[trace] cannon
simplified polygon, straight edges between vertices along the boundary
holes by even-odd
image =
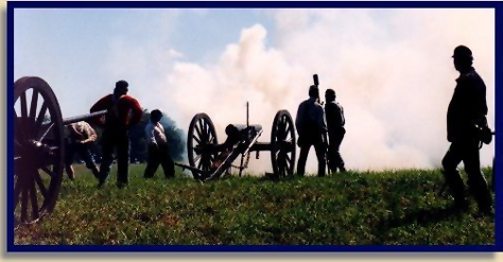
[[[13,152],[14,156],[13,167],[14,174],[13,181],[14,185],[13,204],[15,222],[26,224],[35,222],[54,209],[59,192],[64,168],[64,125],[104,115],[106,114],[106,110],[84,115],[63,119],[57,99],[49,85],[42,79],[38,77],[23,77],[14,82],[13,125]]]
[[[247,102],[247,121],[246,125],[240,124],[231,124],[226,127],[227,138],[224,143],[219,144],[213,122],[206,113],[199,113],[194,116],[189,125],[187,140],[187,148],[189,165],[175,163],[180,167],[191,170],[193,177],[198,180],[203,181],[207,181],[216,179],[220,177],[231,167],[238,167],[240,177],[243,170],[247,167],[248,161],[252,152],[256,152],[257,159],[260,151],[269,151],[271,154],[271,160],[274,176],[279,177],[291,176],[294,172],[295,156],[296,152],[295,141],[296,141],[294,124],[291,116],[287,110],[281,110],[276,113],[272,124],[271,139],[269,143],[257,142],[262,133],[262,127],[259,125],[250,125],[248,120],[249,118],[249,107]],[[241,154],[241,158],[239,166],[233,166],[232,164]]]

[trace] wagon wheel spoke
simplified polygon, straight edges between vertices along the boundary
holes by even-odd
[[[204,140],[207,141],[209,140],[208,131],[207,123],[206,122],[201,120],[202,125],[201,123],[203,130]]]
[[[285,124],[284,135],[282,138],[284,140],[289,136],[289,132],[291,125],[290,127],[290,123],[286,122]]]
[[[198,143],[196,144],[201,144],[201,140],[197,137],[194,135],[191,137]]]
[[[31,181],[31,187],[30,185],[31,190],[30,194],[31,196],[31,201],[32,207],[31,205],[32,211],[32,216],[33,220],[39,218],[39,209],[38,204],[37,193],[34,181]]]
[[[21,117],[26,118],[28,116],[27,113],[27,106],[26,93],[23,92],[20,97]]]
[[[51,123],[47,128],[42,134],[39,138],[38,141],[42,141],[46,138],[47,134],[51,131],[54,126],[54,123]]]
[[[51,177],[51,180],[53,176],[54,178],[54,172],[50,170],[46,167],[41,167],[40,169],[44,171],[45,173]]]
[[[31,119],[35,119],[36,112],[38,99],[38,92],[37,90],[33,90],[31,102],[29,118]]]
[[[205,134],[204,130],[203,121],[202,119],[199,119],[196,124],[195,126],[196,128],[197,133],[198,132],[199,137],[203,142],[205,139]]]
[[[285,171],[288,170],[293,166],[292,161],[292,160],[288,154],[286,154],[284,160]]]
[[[198,155],[194,158],[194,162],[198,162],[201,158],[202,155]]]
[[[35,180],[42,195],[46,198],[48,197],[48,191],[45,186],[39,173],[37,172],[35,176]]]
[[[285,159],[287,163],[290,163],[291,161],[291,159],[289,155],[287,154],[285,154]]]
[[[23,122],[24,124],[24,119],[22,118],[17,118],[16,116],[15,120],[14,137],[15,141],[18,141],[18,144],[23,144],[22,142],[28,139],[26,132],[28,130],[22,127],[24,127]]]
[[[210,171],[211,169],[211,159],[209,155],[207,155],[205,159],[204,166],[206,170],[206,171]]]
[[[201,170],[203,166],[203,163],[205,158],[203,156],[201,159],[197,164],[197,169]]]
[[[199,138],[201,139],[203,138],[202,136],[202,132],[199,125],[197,123],[195,126],[195,130]]]
[[[36,120],[35,126],[35,130],[39,130],[42,124],[46,113],[48,108],[47,103],[46,105],[45,101],[44,101],[41,108]]]
[[[206,158],[206,161],[207,171],[210,171],[212,168],[212,161],[213,163],[211,156],[212,155],[208,155]]]
[[[16,184],[15,182],[14,195],[14,207],[16,207],[18,205],[22,188],[22,183],[21,179],[18,178]]]
[[[27,217],[28,201],[28,187],[25,185],[23,185],[21,191],[22,189],[21,198],[21,221],[23,222],[27,221]]]
[[[207,171],[211,171],[212,169],[212,162],[210,154],[206,159],[206,169]]]
[[[212,163],[213,162],[215,161],[215,155],[214,154],[210,154],[209,157]]]

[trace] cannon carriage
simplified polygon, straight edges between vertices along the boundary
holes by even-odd
[[[296,150],[295,143],[295,130],[292,118],[288,111],[284,110],[280,110],[276,114],[272,125],[270,142],[259,142],[258,140],[263,131],[261,125],[249,125],[248,120],[248,103],[247,106],[247,124],[229,124],[226,128],[226,132],[227,138],[224,143],[219,144],[213,122],[206,113],[199,113],[194,116],[189,127],[187,139],[187,147],[189,166],[181,164],[177,165],[191,170],[194,178],[202,181],[206,181],[216,179],[220,177],[231,167],[235,167],[239,169],[239,176],[241,176],[242,172],[247,166],[251,153],[255,151],[257,158],[260,152],[267,151],[271,153],[271,162],[274,176],[279,177],[291,176],[294,172]],[[231,164],[241,155],[240,162],[238,166]]]

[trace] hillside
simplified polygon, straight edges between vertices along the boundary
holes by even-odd
[[[494,217],[478,217],[473,199],[468,213],[458,213],[448,208],[453,203],[450,197],[437,195],[443,180],[440,171],[426,170],[408,170],[381,172],[350,172],[322,178],[314,177],[297,177],[276,182],[264,178],[250,177],[231,177],[203,184],[178,173],[175,179],[165,180],[159,171],[154,179],[145,181],[142,177],[144,165],[132,165],[130,171],[130,184],[126,189],[118,190],[115,186],[115,170],[103,189],[97,190],[94,178],[84,167],[76,165],[76,171],[79,175],[74,182],[65,178],[56,209],[53,213],[38,224],[20,226],[15,231],[15,244],[146,244],[203,244],[273,244],[302,245],[313,244],[336,245],[385,245],[408,244],[416,245],[461,244],[477,245],[494,243]],[[490,174],[490,170],[485,170],[484,174]]]

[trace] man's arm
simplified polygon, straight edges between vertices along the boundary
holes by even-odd
[[[103,97],[96,102],[90,109],[91,114],[93,112],[104,110],[107,109],[110,103],[111,97],[111,95],[106,95],[108,96]]]
[[[84,144],[96,141],[97,137],[97,135],[95,131],[88,123],[84,122],[84,131],[87,137],[88,138],[80,142]]]
[[[157,145],[155,144],[157,144],[155,139],[154,128],[153,124],[149,123],[148,123],[145,128],[145,136],[149,144]]]
[[[131,125],[135,125],[136,124],[140,121],[143,114],[142,108],[137,100],[131,97],[130,102],[131,113],[132,113],[131,119],[129,124]]]
[[[317,112],[316,116],[317,116],[316,122],[318,126],[318,128],[321,133],[320,136],[321,134],[322,144],[323,142],[326,146],[328,144],[327,131],[328,131],[326,122],[326,118],[325,113],[323,109],[323,107],[319,106],[316,107]]]
[[[488,110],[486,99],[486,87],[481,78],[476,78],[474,79],[470,79],[470,84],[472,92],[471,91],[472,107],[471,112],[472,116],[472,120],[476,124],[480,126],[485,126],[487,121],[486,117]]]
[[[304,116],[304,107],[300,104],[297,111],[295,122],[295,126],[298,134],[303,134]]]

